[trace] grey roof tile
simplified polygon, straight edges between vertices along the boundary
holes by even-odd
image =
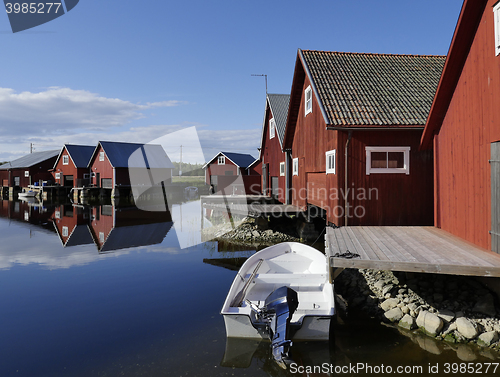
[[[303,50],[303,55],[311,76],[328,118],[328,124],[334,126],[425,125],[445,61],[446,56],[406,55],[350,53]]]
[[[282,146],[285,132],[290,96],[289,94],[268,94],[268,100],[271,111],[276,123],[276,128],[279,140]]]

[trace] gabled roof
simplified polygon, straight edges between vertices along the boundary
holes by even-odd
[[[311,51],[302,51],[303,60],[310,74],[318,96],[326,112],[328,125],[337,126],[424,125],[428,115],[444,64],[445,56],[402,55]]]
[[[434,135],[439,131],[449,106],[466,60],[475,37],[479,25],[488,0],[465,0],[456,26],[443,71],[422,137],[421,142],[421,149],[431,148]]]
[[[445,61],[445,56],[382,54],[299,50],[293,79],[284,147],[289,147],[293,135],[303,92],[302,87],[307,76],[327,127],[340,129],[351,128],[423,128],[427,118]]]
[[[145,144],[118,142],[114,142],[100,141],[94,151],[88,163],[89,166],[101,145],[113,168],[175,168],[161,145],[151,144]]]
[[[267,95],[269,105],[276,124],[276,129],[280,143],[280,145],[283,145],[283,141],[286,125],[290,95],[286,94],[269,94]]]
[[[218,153],[210,160],[203,166],[204,169],[218,157],[218,156],[223,155],[231,161],[237,166],[241,168],[247,168],[255,162],[256,160],[253,156],[249,154],[245,154],[229,152],[224,152],[222,151]]]
[[[54,167],[55,168],[59,161],[64,150],[66,149],[76,168],[84,168],[88,166],[90,159],[93,154],[95,147],[93,146],[79,145],[65,144],[61,150],[58,157],[55,162]]]
[[[276,131],[281,148],[283,149],[283,144],[287,120],[290,95],[286,94],[267,94],[266,99],[266,103],[263,122],[259,155],[259,159],[260,159],[265,138],[267,137],[266,130],[266,125],[268,110],[270,111],[275,121],[276,127]]]
[[[0,165],[0,170],[6,170],[20,168],[28,168],[35,165],[43,162],[50,159],[58,156],[60,150],[51,150],[49,151],[35,152],[10,162]]]

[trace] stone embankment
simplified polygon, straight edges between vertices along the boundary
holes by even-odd
[[[296,229],[296,221],[293,219],[285,218],[278,222],[272,222],[262,221],[260,219],[247,218],[237,224],[237,226],[233,231],[228,223],[216,227],[212,230],[214,239],[227,241],[235,243],[253,244],[270,245],[282,242],[296,242],[300,241],[299,235]]]
[[[474,278],[448,275],[405,273],[393,273],[389,271],[366,270],[344,270],[335,281],[335,289],[348,302],[348,310],[357,311],[396,325],[403,329],[419,331],[433,338],[452,343],[473,343],[500,351],[499,335],[500,331],[500,313],[497,308],[497,296]]]

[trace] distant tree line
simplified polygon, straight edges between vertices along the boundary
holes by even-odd
[[[182,176],[204,176],[205,172],[203,168],[203,164],[198,164],[184,163],[183,161],[181,168],[182,172]],[[179,176],[179,168],[181,164],[178,162],[172,162],[174,166],[174,169],[172,173],[173,176]]]

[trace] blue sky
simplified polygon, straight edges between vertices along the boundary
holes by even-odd
[[[36,150],[59,149],[64,142],[95,145],[98,140],[148,142],[180,128],[196,126],[206,158],[221,150],[249,153],[257,156],[265,104],[265,79],[251,74],[268,74],[268,93],[289,93],[298,48],[331,51],[443,55],[447,53],[462,4],[462,0],[384,1],[313,0],[308,2],[272,0],[246,2],[230,1],[116,1],[80,0],[79,4],[67,14],[42,26],[12,34],[6,12],[0,18],[0,136],[0,161],[16,159],[29,152],[30,141]]]

